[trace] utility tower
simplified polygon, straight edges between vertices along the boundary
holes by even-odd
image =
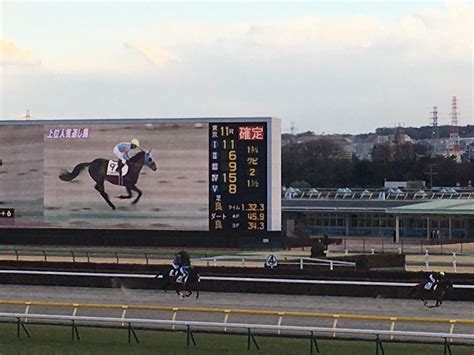
[[[434,139],[439,138],[438,119],[438,113],[437,106],[433,106],[433,110],[431,113],[431,117],[432,133],[431,138]]]
[[[22,117],[26,120],[30,120],[31,116],[30,115],[30,111],[31,110],[27,109],[24,117]]]
[[[455,156],[457,162],[461,162],[460,142],[459,139],[459,128],[457,118],[457,101],[456,96],[453,96],[451,103],[451,120],[450,135],[448,149],[448,156]]]

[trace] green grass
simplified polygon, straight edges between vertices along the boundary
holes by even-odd
[[[308,339],[280,338],[256,336],[260,350],[255,349],[253,343],[251,351],[247,350],[247,335],[238,335],[194,334],[198,346],[186,347],[186,333],[178,332],[160,332],[139,330],[137,333],[140,343],[128,343],[127,329],[103,329],[79,327],[79,334],[82,340],[72,342],[71,337],[71,327],[61,326],[27,325],[32,337],[28,339],[23,332],[20,338],[16,338],[16,326],[12,324],[0,324],[0,354],[4,355],[13,354],[108,354],[232,354],[272,354],[309,354],[310,344]],[[319,345],[322,354],[343,355],[375,354],[375,342],[336,341],[320,340]],[[387,355],[397,354],[401,355],[412,354],[420,355],[443,354],[443,345],[384,343],[384,350]],[[460,355],[474,355],[474,347],[458,346],[452,346],[453,354]]]
[[[107,257],[115,257],[114,253],[118,253],[119,256],[124,254],[143,258],[146,252],[151,257],[161,256],[164,257],[172,258],[174,255],[180,248],[147,248],[139,247],[135,248],[125,247],[76,247],[33,246],[14,246],[2,245],[0,248],[0,254],[6,254],[15,255],[15,250],[18,251],[20,255],[34,255],[42,256],[44,250],[48,256],[71,256],[71,251],[74,251],[76,257],[85,257],[87,251],[92,257],[102,256]],[[218,250],[190,249],[189,251],[193,258],[202,257],[210,257],[222,255],[238,255],[242,251],[230,250]]]

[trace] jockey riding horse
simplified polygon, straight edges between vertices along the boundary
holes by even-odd
[[[179,251],[175,256],[172,262],[171,267],[168,272],[156,274],[156,278],[163,278],[164,281],[160,288],[166,291],[169,285],[170,286],[174,287],[176,292],[181,298],[190,296],[196,290],[196,298],[199,298],[199,289],[200,277],[196,270],[191,265],[191,260],[188,252],[184,251]]]
[[[175,257],[171,264],[172,268],[170,272],[170,276],[176,277],[176,283],[182,284],[186,283],[189,276],[189,270],[191,267],[191,262],[189,253],[185,251],[180,251],[174,255]]]

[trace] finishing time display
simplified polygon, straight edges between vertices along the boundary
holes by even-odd
[[[227,231],[231,230],[244,231],[265,231],[267,227],[267,138],[268,134],[266,122],[236,123],[212,123],[209,126],[209,231]]]

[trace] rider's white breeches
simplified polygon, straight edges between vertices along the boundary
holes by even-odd
[[[186,283],[187,279],[188,279],[188,275],[181,275],[177,277],[176,282],[179,283]]]

